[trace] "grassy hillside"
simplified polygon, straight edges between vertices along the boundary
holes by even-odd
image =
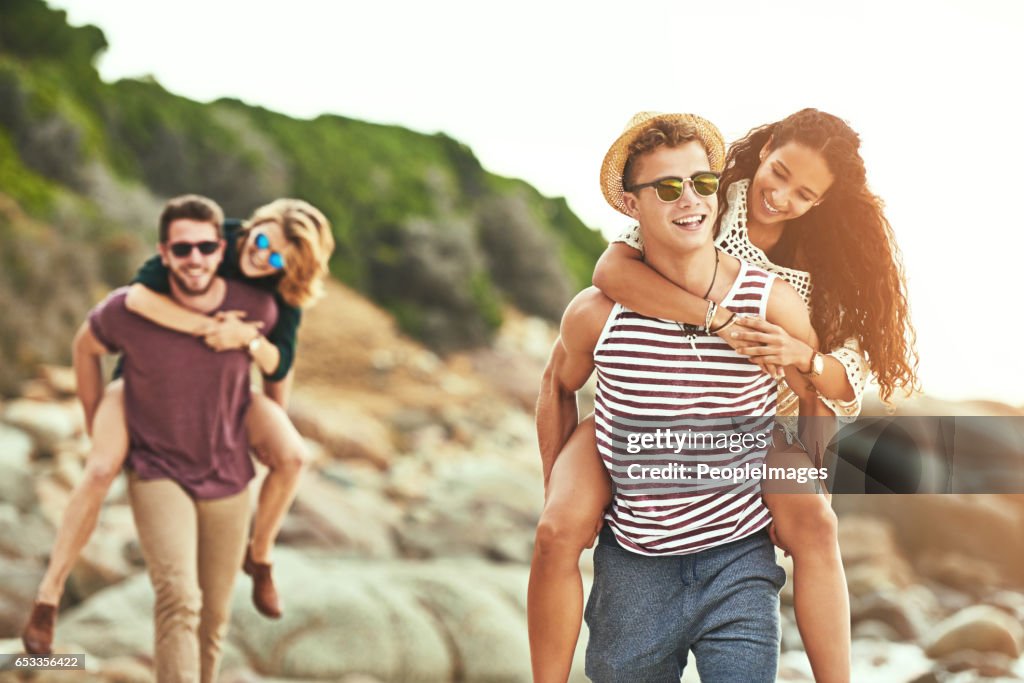
[[[443,134],[431,135],[329,115],[303,121],[229,99],[203,105],[175,95],[150,79],[102,83],[93,62],[108,43],[99,28],[68,26],[64,12],[48,8],[41,0],[5,0],[0,5],[0,233],[3,243],[0,301],[11,312],[0,335],[0,356],[21,369],[0,371],[0,389],[7,389],[24,368],[36,362],[61,360],[74,327],[99,291],[122,283],[155,240],[155,218],[165,197],[196,191],[218,199],[230,215],[245,216],[260,204],[280,196],[299,196],[319,206],[332,221],[338,245],[331,272],[395,314],[404,330],[442,351],[486,343],[500,321],[503,301],[528,312],[556,320],[572,293],[586,284],[604,241],[572,214],[563,200],[543,197],[525,182],[487,173],[468,147]],[[53,345],[24,342],[44,333]]]

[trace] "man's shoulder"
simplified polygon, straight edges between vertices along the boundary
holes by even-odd
[[[98,313],[102,312],[107,313],[121,311],[127,312],[126,298],[130,287],[124,286],[115,289],[109,292],[106,297],[93,308],[93,313]]]
[[[566,308],[562,318],[560,332],[563,341],[572,346],[586,348],[594,348],[614,305],[614,301],[605,296],[601,290],[595,287],[588,287],[576,295]]]

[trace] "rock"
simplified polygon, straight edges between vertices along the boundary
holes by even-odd
[[[896,642],[907,639],[893,627],[883,621],[872,619],[858,621],[853,625],[851,634],[853,639],[858,640],[875,640],[885,642]]]
[[[77,607],[60,614],[54,644],[74,642],[100,657],[143,656],[152,656],[153,638],[153,591],[146,573],[139,573],[129,579],[92,595],[89,599]]]
[[[911,584],[913,574],[897,545],[891,526],[883,520],[863,515],[845,515],[840,518],[839,529],[839,541],[850,594],[855,597],[906,587]]]
[[[393,558],[397,553],[393,531],[400,521],[401,513],[393,503],[375,491],[337,485],[324,476],[310,472],[303,478],[298,495],[282,531],[282,538],[297,546],[324,548],[366,558]]]
[[[464,458],[437,466],[436,479],[428,490],[428,501],[410,510],[396,530],[402,551],[411,557],[431,557],[474,556],[528,564],[532,555],[535,530],[543,500],[543,488],[533,471],[512,467],[506,462],[492,457]]]
[[[972,650],[1001,653],[1015,659],[1021,654],[1021,646],[1024,641],[1024,627],[1016,620],[997,608],[985,605],[976,605],[962,610],[935,626],[926,639],[926,653],[933,658],[940,658],[962,650]]]
[[[34,445],[31,438],[25,431],[0,423],[0,466],[16,469],[27,469],[33,455]]]
[[[949,673],[957,673],[967,671],[971,671],[978,675],[992,678],[1005,676],[1015,678],[1014,671],[1015,659],[996,652],[981,652],[973,650],[961,650],[942,657],[938,663]]]
[[[0,638],[16,637],[20,633],[30,613],[38,585],[42,577],[44,566],[41,561],[34,559],[7,558],[3,558],[3,579],[0,583]],[[0,648],[0,653],[13,651]],[[20,644],[16,652],[22,652]]]
[[[43,402],[52,401],[57,399],[57,394],[43,379],[30,379],[21,383],[18,393],[21,398]]]
[[[794,609],[790,606],[783,606],[780,611],[781,641],[781,652],[794,651],[803,651],[804,647],[803,642],[796,623]]]
[[[421,502],[427,499],[428,491],[433,476],[432,467],[426,458],[405,457],[397,460],[389,470],[385,486],[385,493],[393,500],[404,502]]]
[[[932,618],[938,616],[938,606],[934,597],[924,587],[916,586],[901,591],[891,590],[856,596],[851,599],[851,619],[854,626],[863,621],[875,621],[887,625],[896,636],[893,640],[914,641],[926,628]]]
[[[82,413],[77,403],[67,401],[62,403],[41,402],[24,399],[18,399],[7,404],[2,420],[31,434],[37,441],[42,450],[49,452],[60,442],[71,438],[84,427]]]
[[[130,560],[129,550],[138,536],[129,505],[122,504],[103,507],[95,530],[69,575],[67,590],[76,600],[80,601],[101,590],[124,580],[144,568],[143,563],[135,564]]]
[[[975,597],[991,593],[998,586],[1002,583],[1001,574],[998,567],[991,562],[972,557],[948,549],[944,551],[926,551],[918,561],[919,573],[923,576],[959,591]]]
[[[997,608],[1002,610],[1020,622],[1024,622],[1024,594],[1011,591],[998,591],[985,597],[983,603]]]
[[[48,556],[53,537],[53,530],[44,519],[32,512],[22,513],[14,505],[7,503],[0,503],[0,556],[40,560]]]
[[[84,459],[76,452],[61,449],[54,454],[54,464],[53,473],[56,479],[64,486],[69,489],[73,489],[82,479],[84,474]]]
[[[847,569],[846,574],[848,589],[851,597],[867,596],[901,589],[909,585],[909,579],[903,576],[901,572],[894,572],[892,566],[869,564],[860,564]]]
[[[37,502],[37,511],[55,530],[60,523],[63,512],[67,505],[71,491],[51,473],[35,477],[34,492]]]
[[[283,618],[274,622],[260,617],[250,603],[250,580],[241,576],[232,599],[233,614],[225,649],[224,671],[259,671],[261,679],[306,679],[339,680],[358,675],[381,681],[424,682],[455,680],[529,680],[530,674],[524,603],[528,569],[522,566],[495,566],[480,562],[409,562],[346,560],[312,556],[280,548],[275,554],[275,576],[286,606]],[[78,608],[61,615],[57,635],[58,644],[75,643],[100,657],[146,657],[152,654],[152,590],[143,574],[95,594]]]
[[[942,584],[928,583],[929,592],[934,596],[938,605],[939,611],[942,615],[949,615],[970,606],[976,602],[971,596]]]
[[[1018,537],[1024,520],[1024,508],[1006,503],[1007,496],[954,494],[914,495],[834,496],[834,507],[840,515],[840,533],[850,513],[869,513],[881,518],[891,525],[902,553],[915,566],[926,571],[927,567],[920,560],[930,551],[944,553],[952,550],[977,562],[989,563],[998,570],[1001,584],[1017,585],[1024,574],[1024,544],[1006,541]]]
[[[10,504],[22,512],[27,512],[33,508],[37,502],[32,472],[27,465],[23,466],[13,465],[6,462],[0,461],[0,504],[5,503]]]
[[[72,398],[76,396],[77,386],[77,382],[73,368],[64,366],[42,365],[38,368],[42,378],[57,395],[63,398]]]
[[[101,674],[107,683],[151,683],[154,679],[154,673],[151,666],[143,662],[137,657],[119,656],[103,661],[100,667]]]
[[[910,644],[888,643],[871,640],[853,640],[852,645],[852,671],[851,680],[860,683],[892,683],[898,681],[907,681],[929,673],[932,669],[932,663],[918,647]]]
[[[779,662],[778,672],[776,680],[780,682],[791,683],[813,683],[814,679],[810,664],[805,652],[801,650],[784,652],[780,655]]]
[[[293,400],[289,409],[289,417],[302,435],[319,442],[332,457],[341,460],[359,460],[368,462],[382,469],[386,468],[394,457],[394,447],[388,430],[384,424],[358,406],[335,402],[328,404],[317,402],[310,398],[297,398]]]

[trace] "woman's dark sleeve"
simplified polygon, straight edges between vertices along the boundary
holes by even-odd
[[[301,309],[286,304],[279,296],[274,296],[278,307],[278,316],[276,324],[266,336],[268,341],[278,348],[279,354],[279,362],[275,371],[271,374],[264,376],[267,381],[275,382],[283,380],[288,374],[293,366],[296,347],[297,330],[301,321]]]
[[[163,294],[170,294],[170,288],[168,276],[169,272],[166,266],[162,262],[159,255],[155,255],[147,259],[134,276],[131,283],[140,283],[152,291]]]

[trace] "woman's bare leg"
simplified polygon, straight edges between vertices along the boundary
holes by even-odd
[[[793,557],[794,605],[797,625],[817,683],[850,683],[851,636],[850,609],[846,579],[839,548],[837,519],[825,494],[815,492],[813,481],[801,487],[805,492],[794,492],[794,483],[790,479],[780,487],[765,483],[763,498],[773,517],[775,540]],[[808,454],[795,445],[773,450],[768,459],[769,467],[809,468],[814,467]]]
[[[538,525],[529,581],[527,612],[534,683],[565,682],[568,678],[582,622],[583,606],[583,588],[579,562],[582,551],[593,544],[602,523],[604,509],[611,503],[611,483],[597,450],[594,420],[592,415],[580,423],[556,459],[550,475],[545,505]]]
[[[103,501],[114,479],[120,472],[128,450],[128,434],[124,408],[123,382],[119,379],[108,386],[98,407],[93,421],[91,445],[86,461],[83,478],[74,488],[62,516],[47,568],[37,593],[37,602],[54,605],[59,603],[69,574],[81,552],[95,529]]]
[[[257,508],[254,515],[251,539],[243,569],[253,577],[252,600],[258,611],[269,618],[279,618],[282,613],[282,605],[272,578],[270,557],[274,543],[289,509],[296,495],[307,458],[304,442],[282,407],[265,395],[255,393],[247,415],[247,427],[252,447],[269,469],[260,489]]]
[[[255,393],[247,415],[247,427],[252,447],[269,469],[259,493],[258,504],[254,517],[251,541],[251,557],[257,562],[269,564],[274,543],[289,509],[296,495],[307,458],[305,443],[281,406],[264,395]]]
[[[128,437],[123,398],[123,382],[117,381],[108,386],[95,414],[92,427],[92,441],[82,479],[74,488],[62,516],[46,571],[38,589],[35,604],[22,633],[22,640],[27,653],[43,655],[51,653],[58,608],[69,573],[95,528],[103,501],[112,482],[120,471],[128,451]]]

